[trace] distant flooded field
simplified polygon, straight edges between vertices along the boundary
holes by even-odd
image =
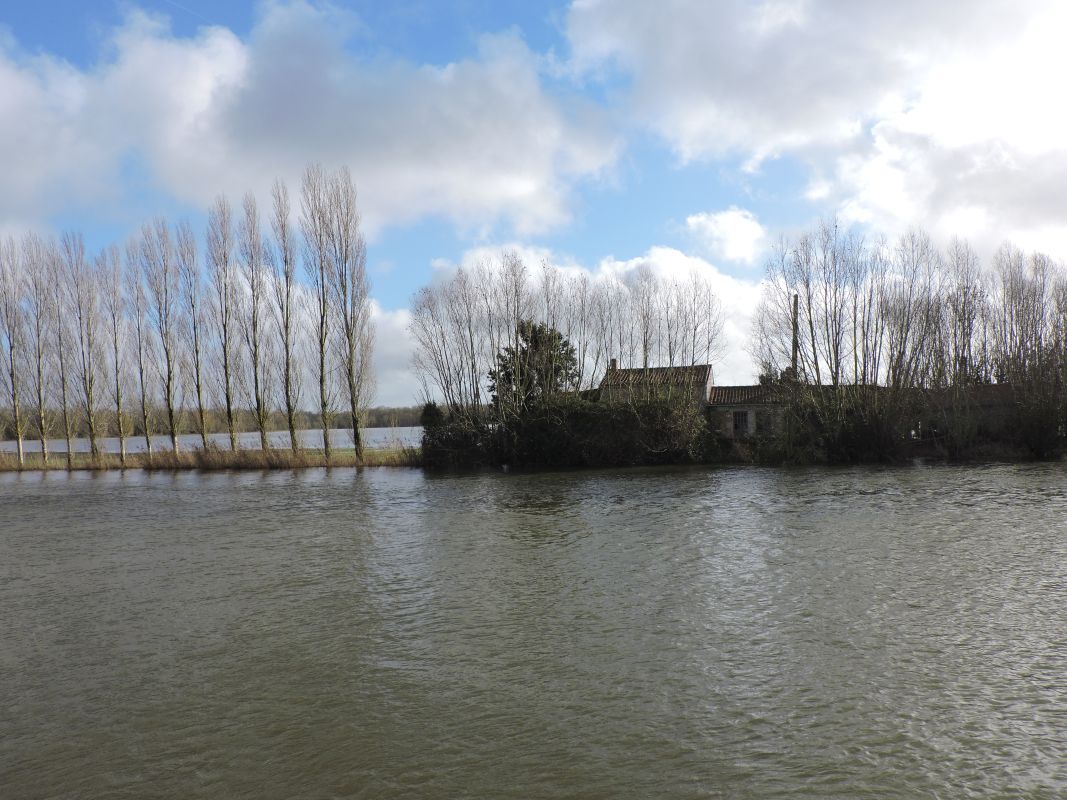
[[[360,430],[365,448],[415,447],[421,443],[422,427],[394,427],[390,428],[364,428]],[[301,430],[297,432],[300,447],[321,448],[323,444],[322,430]],[[338,448],[352,447],[351,429],[330,429],[331,445]],[[238,446],[242,449],[251,450],[260,449],[260,439],[258,431],[238,433]],[[270,431],[267,436],[270,447],[285,448],[290,446],[288,431]],[[179,448],[192,449],[202,447],[200,434],[183,434],[178,437]],[[140,453],[146,450],[145,436],[129,436],[126,441],[128,453]],[[101,437],[99,441],[100,449],[106,453],[120,453],[118,437]],[[157,434],[150,437],[153,449],[161,451],[171,449],[170,436]],[[229,439],[227,433],[213,433],[208,435],[208,442],[220,448],[229,448]],[[76,453],[90,453],[89,439],[76,437],[72,442],[72,451]],[[49,452],[66,453],[66,441],[60,437],[48,440]],[[24,447],[26,453],[40,453],[41,449],[39,440],[25,438]],[[0,453],[15,453],[17,448],[16,441],[0,441]]]
[[[1061,465],[872,469],[671,469],[540,474],[433,476],[414,470],[315,470],[262,473],[14,473],[0,475],[0,796],[16,798],[318,798],[1063,797],[1067,790],[1067,469]]]

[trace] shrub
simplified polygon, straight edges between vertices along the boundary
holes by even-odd
[[[690,405],[658,401],[630,404],[605,404],[568,395],[541,402],[503,423],[487,421],[471,422],[469,415],[452,415],[445,422],[424,430],[423,454],[426,465],[433,467],[503,465],[522,467],[605,467],[697,462],[705,460],[708,453],[708,427],[701,412]]]

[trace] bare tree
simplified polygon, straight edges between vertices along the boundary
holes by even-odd
[[[460,388],[463,370],[456,366],[457,354],[452,351],[446,330],[441,294],[432,287],[423,287],[413,299],[410,330],[416,344],[413,364],[422,381],[424,395],[428,398],[435,396],[440,397],[451,410],[458,410],[464,406]]]
[[[117,246],[112,245],[104,251],[100,274],[106,334],[110,344],[111,356],[111,391],[114,407],[116,435],[119,441],[120,463],[124,468],[127,464],[127,438],[130,434],[129,425],[124,407],[124,389],[127,379],[126,336],[126,300],[124,292],[124,278],[120,254]]]
[[[357,458],[362,458],[362,441],[359,425],[359,412],[367,389],[372,341],[372,331],[370,319],[369,285],[366,273],[366,246],[360,227],[360,218],[356,201],[356,191],[347,167],[337,170],[328,183],[330,269],[328,275],[332,297],[341,333],[341,363],[344,373],[345,394],[348,400],[353,443]]]
[[[179,224],[176,235],[178,269],[180,277],[182,302],[184,306],[184,317],[188,321],[189,347],[192,363],[193,387],[196,405],[197,429],[200,434],[202,447],[206,450],[208,446],[204,383],[204,331],[203,282],[198,255],[198,249],[194,233],[188,221],[184,220]]]
[[[331,446],[329,432],[333,411],[333,396],[330,379],[329,348],[332,322],[330,292],[331,258],[330,239],[331,220],[328,181],[321,165],[308,165],[302,180],[302,206],[301,225],[304,243],[305,261],[315,305],[316,340],[318,361],[316,378],[318,383],[320,422],[323,435],[324,457],[328,464],[331,457]]]
[[[140,266],[142,244],[136,239],[130,239],[127,245],[126,279],[134,337],[136,345],[136,358],[141,417],[147,455],[151,458],[153,453],[151,434],[149,370],[154,362],[152,343],[149,330],[148,313],[148,299],[145,291],[143,277]]]
[[[939,292],[934,283],[940,273],[941,259],[928,236],[920,231],[910,231],[901,237],[895,250],[893,264],[895,279],[888,288],[883,307],[887,320],[887,386],[899,389],[922,385],[925,376],[926,358],[936,322],[932,300]]]
[[[215,201],[208,216],[207,248],[210,265],[211,281],[214,292],[213,309],[221,361],[221,385],[226,417],[227,429],[231,451],[237,450],[237,440],[235,418],[235,374],[238,330],[237,315],[237,278],[235,266],[232,259],[233,249],[232,214],[230,206],[225,197],[220,196]]]
[[[950,384],[955,385],[972,384],[981,379],[985,371],[983,364],[980,328],[988,295],[978,257],[968,244],[956,238],[949,246],[947,262],[950,284],[948,300],[948,350],[946,358],[949,364]]]
[[[282,377],[281,385],[291,449],[295,454],[299,448],[296,430],[296,413],[299,402],[300,379],[297,355],[299,314],[298,302],[299,298],[296,272],[297,262],[293,232],[290,221],[291,209],[288,191],[284,183],[279,180],[272,187],[274,248],[273,261],[274,265],[275,307],[282,348]]]
[[[640,367],[646,369],[654,364],[655,324],[657,320],[656,307],[656,284],[653,275],[646,266],[638,270],[632,283],[629,287],[632,299],[632,312],[629,317],[636,325],[636,336],[641,357]]]
[[[564,335],[568,340],[577,342],[578,388],[583,389],[589,388],[591,380],[596,371],[595,346],[592,340],[593,308],[594,293],[591,279],[588,273],[584,271],[578,274],[569,276],[566,280],[564,298],[567,322],[565,326]]]
[[[267,297],[267,266],[258,210],[254,194],[245,194],[243,205],[244,212],[239,235],[239,246],[248,287],[248,295],[242,328],[251,368],[253,413],[260,436],[260,445],[263,452],[269,449],[267,430],[269,410],[266,403],[269,381],[267,351],[264,333]]]
[[[51,284],[53,320],[58,367],[61,413],[66,451],[66,460],[68,469],[73,468],[72,427],[69,394],[69,372],[68,367],[71,357],[70,349],[73,337],[70,328],[70,314],[69,291],[72,280],[63,255],[55,242],[51,242],[48,248],[49,278]]]
[[[50,429],[46,406],[49,394],[48,377],[53,359],[53,349],[50,343],[54,296],[51,290],[48,256],[45,245],[38,235],[31,233],[23,239],[23,257],[28,275],[27,293],[28,331],[33,364],[30,375],[34,395],[36,424],[43,462],[47,463],[49,459],[48,441]]]
[[[482,400],[486,377],[504,347],[519,353],[514,337],[522,324],[542,324],[559,331],[574,349],[578,371],[577,386],[584,389],[595,385],[612,359],[638,367],[697,365],[710,362],[721,355],[722,309],[709,282],[696,272],[686,280],[663,280],[648,269],[629,276],[625,283],[613,275],[574,274],[546,263],[532,282],[520,257],[505,251],[498,262],[459,267],[452,275],[418,291],[413,304],[410,330],[416,343],[414,363],[427,396],[435,396],[447,403],[451,416],[475,425],[483,416]],[[488,410],[502,423],[521,411],[515,396],[499,398]],[[519,373],[531,365],[516,363]]]
[[[877,282],[871,279],[871,261],[862,241],[841,231],[835,221],[821,223],[813,233],[802,235],[793,245],[783,241],[775,249],[767,265],[767,277],[756,319],[757,359],[783,370],[792,363],[795,351],[797,377],[816,385],[838,385],[857,380],[860,372],[866,373],[875,354],[863,349],[862,338],[871,332],[872,314],[885,311],[885,293]],[[797,311],[795,329],[793,322],[794,297]],[[865,296],[866,289],[876,290],[872,297]]]
[[[97,271],[103,269],[102,259],[98,259],[91,265],[86,258],[84,241],[81,234],[69,232],[62,237],[62,245],[68,277],[70,281],[71,305],[75,325],[76,361],[77,375],[81,390],[82,409],[88,434],[91,457],[95,463],[100,457],[96,416],[97,410],[96,388],[100,370],[100,295]]]
[[[24,464],[24,423],[21,413],[21,368],[24,357],[25,338],[24,319],[25,279],[19,250],[14,239],[10,237],[0,245],[0,340],[5,358],[4,369],[11,406],[17,450],[17,462],[20,469]]]
[[[179,376],[181,316],[179,278],[174,248],[167,221],[158,217],[154,224],[147,224],[143,227],[141,241],[141,266],[148,292],[152,323],[157,335],[163,360],[161,375],[164,403],[173,452],[178,452],[178,393]]]

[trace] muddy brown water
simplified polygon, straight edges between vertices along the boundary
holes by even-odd
[[[293,473],[0,474],[0,798],[214,798],[1067,797],[1067,467],[1041,465],[836,470],[674,469],[516,475],[432,476],[416,470],[311,470]]]

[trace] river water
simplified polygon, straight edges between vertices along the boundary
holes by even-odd
[[[674,469],[516,475],[435,476],[389,469],[254,473],[11,474],[0,476],[0,794],[5,798],[580,798],[699,797],[766,798],[1067,797],[1067,468],[1059,465],[842,470]]]

